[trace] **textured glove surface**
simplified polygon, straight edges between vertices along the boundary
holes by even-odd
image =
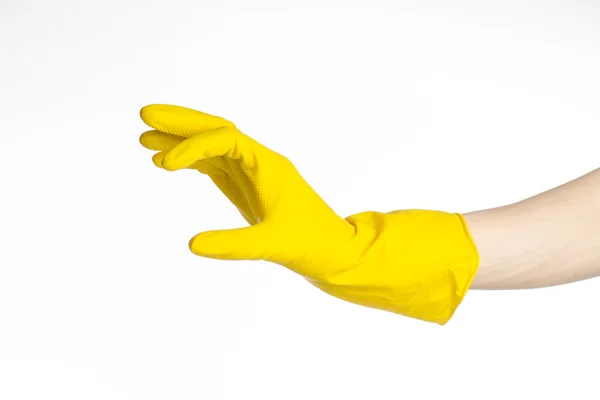
[[[369,211],[343,218],[337,215],[309,185],[286,157],[269,149],[238,130],[233,123],[222,118],[179,106],[151,105],[141,109],[141,119],[154,130],[143,133],[139,140],[145,148],[158,151],[152,158],[156,166],[171,171],[187,168],[195,169],[208,176],[238,210],[250,226],[244,228],[202,232],[190,240],[190,249],[195,255],[226,260],[264,260],[282,265],[294,271],[325,292],[349,302],[389,311],[418,319],[444,324],[449,320],[464,297],[476,272],[479,261],[477,251],[464,219],[460,214],[423,210],[403,210],[387,213]]]

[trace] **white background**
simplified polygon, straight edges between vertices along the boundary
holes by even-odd
[[[139,145],[138,136],[146,130],[137,113],[147,103],[168,103],[190,107],[231,119],[247,134],[289,157],[320,195],[343,216],[362,211],[425,208],[464,212],[508,204],[561,184],[597,168],[600,121],[600,6],[591,1],[385,1],[381,0],[227,1],[82,1],[0,0],[0,399],[345,399],[598,399],[600,281],[592,280],[541,290],[494,292],[471,291],[451,321],[444,327],[346,303],[321,292],[281,266],[257,262],[226,262],[199,258],[188,252],[188,240],[199,231],[245,225],[240,215],[207,178],[191,171],[170,173],[153,167],[151,153]]]

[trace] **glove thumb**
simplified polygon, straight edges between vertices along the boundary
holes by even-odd
[[[190,250],[196,255],[211,258],[225,260],[265,260],[270,251],[269,248],[270,241],[266,237],[265,227],[260,224],[252,226],[234,229],[209,231],[203,232],[193,237],[189,243]]]

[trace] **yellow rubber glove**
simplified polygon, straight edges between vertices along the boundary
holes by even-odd
[[[188,244],[195,255],[226,260],[264,260],[282,265],[294,271],[325,292],[350,302],[444,325],[452,316],[468,290],[479,263],[478,253],[463,217],[459,214],[425,210],[404,210],[387,213],[367,211],[344,218],[337,215],[307,183],[287,158],[269,149],[238,130],[233,123],[221,118],[183,107],[164,105],[150,105],[141,109],[141,119],[154,130],[142,134],[140,141],[145,148],[160,151],[153,156],[155,165],[170,171],[191,167],[209,176],[241,213],[250,226],[237,229],[209,231],[198,234]]]

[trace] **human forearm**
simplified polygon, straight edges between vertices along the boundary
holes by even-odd
[[[516,203],[497,208],[463,214],[478,248],[481,260],[478,272],[471,285],[471,289],[522,289],[557,285],[594,277],[600,275],[600,168],[583,176],[552,189]]]

